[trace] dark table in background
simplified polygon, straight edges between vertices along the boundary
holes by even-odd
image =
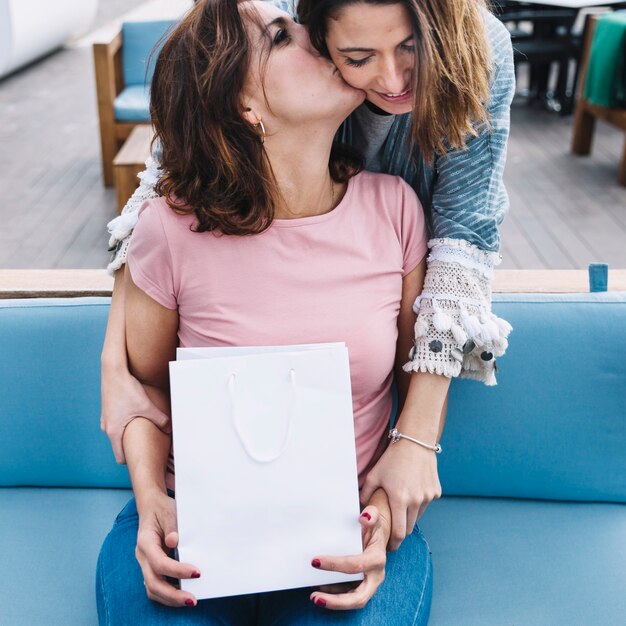
[[[572,32],[573,27],[583,9],[606,7],[612,9],[626,8],[626,0],[504,0],[494,8],[496,15],[511,27],[516,63],[530,63],[530,88],[531,102],[539,102],[547,108],[563,115],[572,114],[578,79],[578,66],[586,29],[581,35]],[[556,89],[552,92],[547,88],[552,63],[558,63],[558,72]],[[533,26],[532,32],[526,32],[516,27],[517,22],[530,22]],[[572,89],[568,92],[570,66],[572,59],[575,63],[575,69]]]

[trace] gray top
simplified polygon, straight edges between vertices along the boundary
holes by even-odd
[[[364,103],[354,111],[353,115],[355,128],[354,146],[365,159],[365,168],[370,171],[377,172],[383,171],[383,158],[385,143],[395,118],[395,115],[374,112]]]

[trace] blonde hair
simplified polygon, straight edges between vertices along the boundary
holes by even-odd
[[[483,0],[426,0],[421,3],[430,25],[432,74],[432,88],[425,111],[414,110],[412,135],[415,142],[426,156],[432,156],[432,152],[443,153],[448,148],[460,148],[464,146],[468,138],[478,134],[477,127],[489,123],[487,109],[491,63],[490,49],[485,30],[483,12],[487,9]]]
[[[399,4],[407,7],[416,41],[416,58],[414,72],[414,86],[413,121],[410,139],[427,161],[432,161],[436,154],[442,154],[451,148],[462,148],[470,136],[477,136],[479,127],[488,123],[487,104],[489,96],[490,50],[484,25],[485,0],[299,0],[298,11],[300,21],[308,26],[312,42],[322,53],[329,56],[325,42],[328,19],[336,19],[344,7],[360,3],[380,5]]]

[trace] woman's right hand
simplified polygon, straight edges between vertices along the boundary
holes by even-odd
[[[200,573],[197,567],[182,563],[168,556],[167,550],[176,548],[178,541],[177,521],[175,501],[165,493],[155,491],[154,493],[143,497],[141,503],[137,502],[139,514],[139,527],[135,554],[142,571],[147,595],[149,599],[171,607],[195,606],[197,601],[193,594],[182,591],[167,581],[166,577],[177,579],[200,578]]]
[[[338,557],[334,556],[324,556],[316,557],[312,562],[313,566],[320,569],[347,573],[351,574],[364,573],[364,580],[355,587],[353,583],[322,586],[311,594],[310,600],[318,606],[333,610],[349,610],[362,608],[367,604],[383,581],[385,577],[386,549],[391,530],[390,523],[376,506],[368,505],[363,511],[359,519],[362,529],[363,553],[359,555]]]
[[[154,404],[149,398],[142,384],[129,372],[126,364],[108,365],[103,361],[102,365],[101,386],[101,428],[110,439],[117,464],[126,463],[122,442],[125,428],[132,419],[138,416],[145,417],[154,423],[163,432],[169,433],[171,429],[169,416],[158,408]]]

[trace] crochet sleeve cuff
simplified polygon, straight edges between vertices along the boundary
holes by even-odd
[[[109,244],[109,249],[112,253],[112,258],[107,267],[108,274],[112,275],[125,263],[133,230],[139,217],[139,210],[145,201],[158,197],[154,188],[160,176],[160,171],[155,161],[151,158],[146,161],[146,169],[138,175],[140,184],[124,207],[120,215],[108,223],[107,227],[110,235]]]
[[[491,283],[494,267],[500,263],[500,254],[484,251],[466,241],[457,239],[432,239],[428,244],[430,251],[423,292],[417,299],[413,308],[417,315],[415,326],[415,343],[409,355],[409,362],[403,367],[406,372],[416,371],[427,372],[453,377],[463,377],[479,380],[488,385],[496,385],[496,358],[504,354],[508,346],[507,338],[513,327],[508,323],[491,312]]]

